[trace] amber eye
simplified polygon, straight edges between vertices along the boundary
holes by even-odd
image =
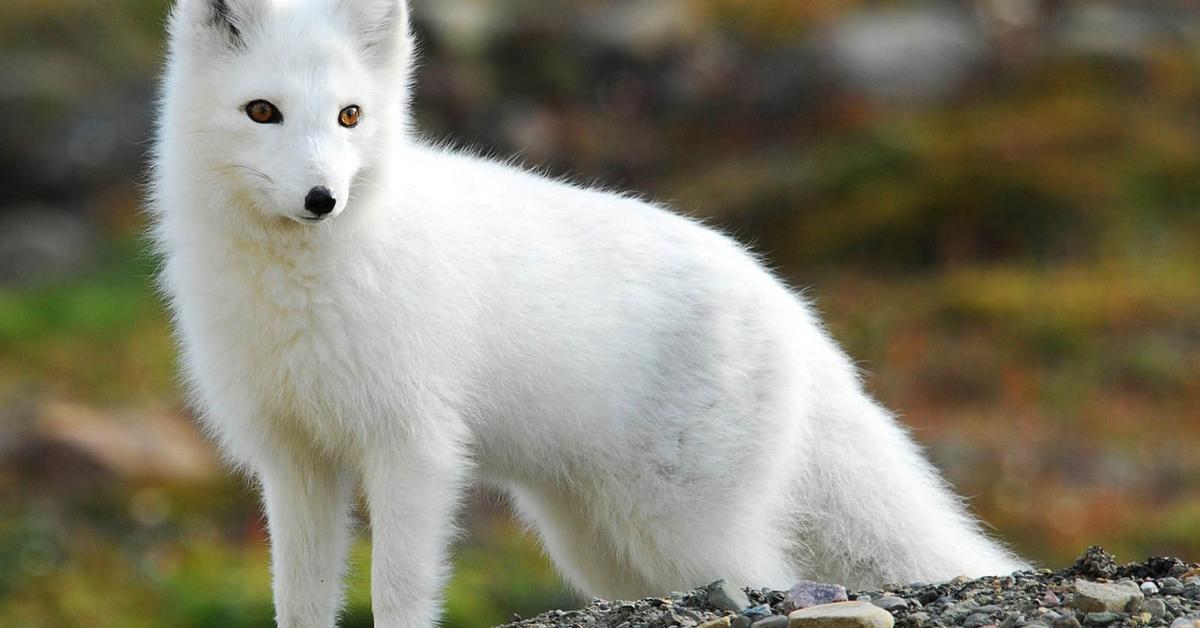
[[[269,102],[264,100],[254,100],[246,105],[245,110],[249,118],[253,121],[260,124],[282,123],[283,117],[277,108]]]
[[[354,128],[359,122],[361,113],[359,107],[355,105],[351,105],[346,107],[339,112],[339,121],[340,125],[346,128]]]

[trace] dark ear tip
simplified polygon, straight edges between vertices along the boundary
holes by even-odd
[[[210,11],[209,24],[218,29],[228,36],[232,44],[239,47],[243,45],[242,33],[237,25],[237,21],[229,5],[228,0],[209,0],[210,4]]]

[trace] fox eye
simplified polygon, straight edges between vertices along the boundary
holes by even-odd
[[[245,110],[249,118],[253,121],[260,124],[277,124],[283,121],[282,115],[279,111],[272,103],[261,99],[252,101],[245,106]]]
[[[339,114],[339,124],[343,127],[348,128],[352,128],[358,125],[361,113],[360,108],[356,105],[351,105],[342,109]]]

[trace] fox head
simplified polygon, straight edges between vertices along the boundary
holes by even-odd
[[[250,212],[258,219],[317,223],[334,218],[353,205],[379,156],[405,129],[413,44],[405,0],[178,0],[170,21],[170,59],[164,97],[164,119],[158,121],[165,141],[175,134],[196,179],[211,182],[234,206],[220,210]]]

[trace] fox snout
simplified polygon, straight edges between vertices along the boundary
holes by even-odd
[[[304,200],[304,204],[305,210],[317,217],[323,217],[331,212],[335,209],[337,202],[335,194],[328,187],[322,186],[315,186],[308,191]]]

